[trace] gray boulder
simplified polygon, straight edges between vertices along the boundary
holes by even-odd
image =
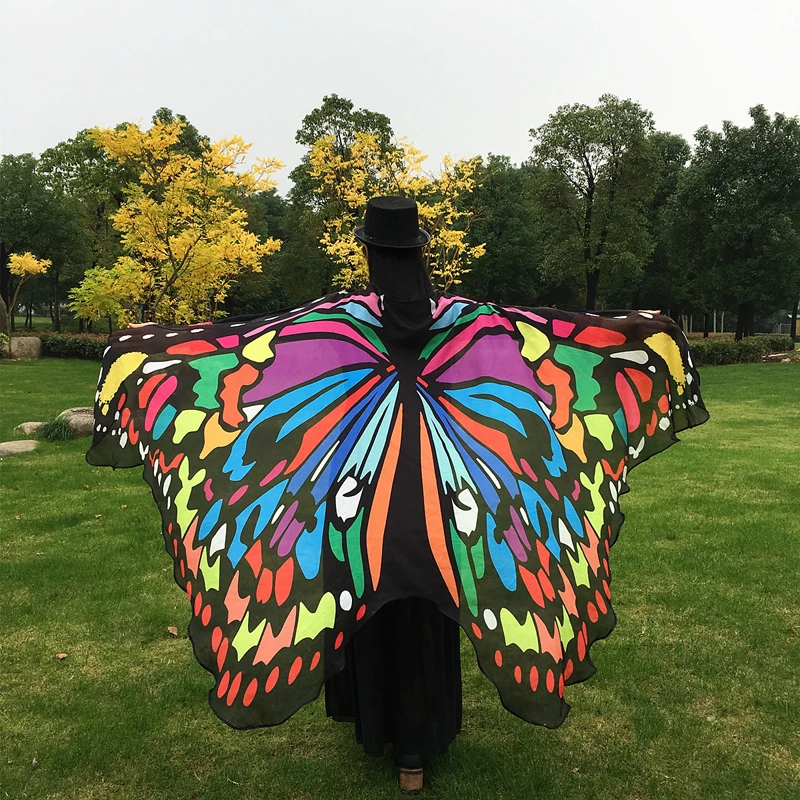
[[[29,436],[38,433],[44,425],[44,422],[39,422],[31,421],[22,423],[15,428],[15,430]]]
[[[10,341],[10,354],[12,358],[40,358],[42,354],[42,344],[40,339],[36,336],[31,336],[27,337],[12,337]]]
[[[0,458],[11,455],[28,452],[35,450],[38,445],[37,440],[19,440],[0,443]]]
[[[86,436],[92,435],[94,426],[94,416],[92,407],[78,407],[65,410],[60,416],[65,419],[75,437]]]

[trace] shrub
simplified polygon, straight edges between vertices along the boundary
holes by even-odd
[[[6,357],[5,356],[10,343],[9,337],[4,333],[0,333],[0,358]]]
[[[766,355],[772,351],[773,340],[782,339],[790,337],[765,336],[749,337],[738,342],[728,339],[716,339],[694,340],[691,344],[691,349],[695,363],[700,366],[721,365],[737,363],[752,363],[762,361]]]
[[[102,360],[103,354],[107,344],[107,336],[92,334],[78,334],[43,332],[40,336],[44,356],[60,358],[72,358],[94,360]]]
[[[789,334],[764,334],[756,338],[766,340],[769,346],[768,352],[772,353],[785,352],[792,352],[794,349],[794,338]]]
[[[48,441],[62,441],[74,439],[73,433],[64,415],[60,415],[53,420],[45,424],[40,430],[40,437]]]

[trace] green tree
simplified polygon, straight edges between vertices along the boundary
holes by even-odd
[[[307,149],[300,163],[290,174],[293,185],[288,194],[289,205],[284,222],[286,235],[281,252],[277,254],[271,265],[290,302],[295,303],[321,296],[331,291],[334,276],[341,267],[319,246],[325,231],[325,221],[343,212],[333,192],[323,191],[319,181],[313,177],[309,155],[314,143],[325,137],[333,137],[335,154],[347,161],[357,133],[368,133],[376,136],[382,149],[388,153],[392,151],[393,132],[389,118],[383,114],[362,108],[357,110],[351,100],[332,94],[324,96],[321,104],[305,116],[296,134],[296,142]]]
[[[475,261],[463,280],[463,293],[471,297],[498,303],[531,306],[556,304],[564,307],[579,302],[573,282],[549,278],[542,270],[544,243],[543,233],[537,213],[535,185],[538,170],[529,163],[515,166],[507,156],[490,154],[482,166],[470,201],[475,213],[469,236],[471,244],[485,243],[486,251],[483,257]]]
[[[291,201],[302,206],[319,209],[332,199],[325,192],[321,192],[319,182],[312,177],[308,154],[315,143],[325,137],[333,137],[335,155],[347,161],[357,132],[373,134],[378,137],[381,148],[387,152],[392,151],[393,133],[389,117],[366,109],[356,109],[351,100],[333,94],[324,96],[321,105],[305,116],[294,140],[308,149],[301,162],[289,175],[294,185],[288,196]]]
[[[736,338],[753,334],[756,313],[767,314],[786,306],[787,297],[792,303],[800,294],[800,185],[800,119],[779,114],[770,117],[763,105],[750,108],[751,126],[741,128],[726,120],[720,133],[703,126],[696,134],[696,146],[693,158],[669,204],[670,247],[675,258],[683,261],[694,274],[710,273],[707,282],[721,305],[737,311]]]
[[[653,195],[658,167],[657,153],[649,140],[654,128],[651,113],[633,101],[607,94],[600,97],[598,105],[593,107],[582,104],[561,106],[543,125],[530,131],[534,143],[532,163],[540,169],[537,182],[537,199],[546,232],[544,269],[552,275],[568,272],[584,276],[586,289],[585,306],[590,311],[596,306],[601,275],[636,277],[652,250],[645,207]]]
[[[8,309],[10,301],[11,274],[8,266],[11,255],[28,251],[39,257],[51,260],[55,269],[62,269],[72,255],[84,246],[84,237],[74,207],[51,189],[38,169],[38,161],[30,154],[6,155],[0,158],[0,297]],[[37,284],[38,278],[29,281],[31,290]],[[9,324],[14,327],[13,317]],[[41,280],[50,280],[44,275]]]
[[[82,130],[73,137],[46,150],[41,154],[38,170],[53,193],[72,207],[84,234],[83,247],[73,247],[64,266],[56,261],[50,272],[54,330],[60,330],[60,299],[81,281],[86,270],[96,266],[112,264],[122,254],[120,236],[110,220],[124,200],[124,186],[138,178],[134,171],[107,157],[104,151],[91,140],[88,130]]]

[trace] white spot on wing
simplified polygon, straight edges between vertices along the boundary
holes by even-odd
[[[181,359],[174,359],[176,360],[162,361],[149,361],[142,366],[142,370],[143,374],[148,375],[152,373],[181,363]]]
[[[209,556],[212,556],[221,550],[225,547],[226,540],[227,524],[223,524],[216,532],[210,541],[209,550]]]
[[[614,358],[621,359],[633,362],[639,364],[645,364],[649,359],[647,352],[643,350],[633,350],[631,351],[627,351],[616,353],[612,353],[610,357]]]

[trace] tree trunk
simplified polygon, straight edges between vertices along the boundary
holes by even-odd
[[[720,332],[724,333],[725,312],[724,309],[721,313]]]
[[[745,335],[748,311],[747,304],[743,303],[739,307],[737,313],[737,318],[735,334],[735,340],[740,342]]]
[[[790,326],[789,331],[791,336],[794,341],[797,336],[797,323],[800,300],[796,299],[793,305],[792,310],[790,317]]]
[[[704,313],[703,336],[704,340],[705,339],[709,338],[709,334],[711,325],[711,313],[707,311]]]
[[[596,307],[597,292],[600,274],[599,270],[596,269],[586,273],[586,311],[594,311]]]
[[[58,277],[56,276],[53,287],[53,329],[56,333],[61,331],[60,309],[60,297]]]
[[[6,248],[6,244],[0,241],[0,297],[3,301],[7,310],[9,309],[10,301],[10,272],[8,268],[8,264],[10,256],[10,252]]]
[[[0,296],[0,333],[10,335],[10,328],[7,308],[4,299]]]

